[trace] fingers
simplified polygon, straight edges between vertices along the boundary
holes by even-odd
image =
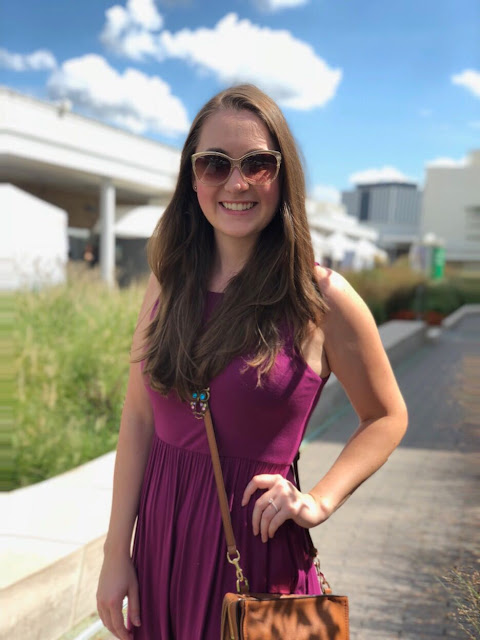
[[[242,506],[246,506],[254,493],[261,488],[266,491],[256,500],[252,514],[252,526],[254,535],[260,535],[263,542],[273,537],[280,526],[288,519],[292,519],[301,526],[306,527],[314,526],[324,520],[325,516],[319,513],[319,507],[313,497],[309,494],[302,494],[290,481],[278,474],[260,474],[253,477],[246,487],[242,499]]]
[[[275,499],[271,498],[272,492],[268,491],[257,500],[254,507],[252,515],[252,526],[254,535],[261,535],[262,542],[267,542],[268,539],[272,537],[283,522],[290,517],[289,511],[281,506],[279,497]]]
[[[138,588],[138,584],[134,584],[129,591],[128,596],[128,607],[129,617],[133,625],[138,627],[141,626],[140,611],[139,593]]]
[[[114,609],[111,613],[113,632],[120,640],[131,640],[132,634],[129,632],[124,623],[124,619],[121,607]]]
[[[285,480],[282,475],[276,474],[275,475],[269,474],[261,474],[253,477],[246,487],[242,499],[242,506],[245,506],[249,501],[251,497],[257,489],[270,489],[276,482]]]
[[[122,601],[118,602],[112,602],[103,606],[99,604],[97,608],[101,619],[104,625],[113,635],[121,640],[131,640],[132,635],[125,626],[122,610]]]
[[[110,613],[108,609],[105,609],[99,605],[98,604],[97,608],[100,618],[103,624],[109,631],[113,633],[113,628]]]
[[[267,489],[264,494],[256,500],[252,514],[252,526],[254,535],[261,535],[262,542],[267,542],[268,539],[272,537],[283,522],[291,516],[290,509],[291,497],[293,486],[282,476],[278,474],[261,474],[254,477],[248,484],[245,490],[241,505],[246,505],[255,491],[258,489]]]
[[[262,542],[266,543],[270,537],[272,539],[278,529],[288,518],[287,512],[280,508],[277,512],[270,502],[267,508],[263,511],[260,523],[260,533]]]
[[[140,626],[140,614],[138,581],[130,556],[115,557],[106,556],[101,570],[97,592],[97,608],[101,619],[105,627],[117,638],[121,640],[131,640],[133,633],[125,624],[123,610],[123,602],[127,595],[129,606],[129,628],[131,623],[136,626]]]

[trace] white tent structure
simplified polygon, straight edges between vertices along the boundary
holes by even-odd
[[[149,238],[152,234],[166,207],[150,205],[145,205],[136,207],[125,212],[118,210],[117,219],[114,229],[116,238]]]
[[[358,243],[351,239],[343,233],[339,231],[336,231],[326,238],[325,243],[328,248],[332,260],[336,263],[351,262],[355,254],[357,245]]]
[[[378,238],[378,232],[358,222],[357,218],[347,215],[344,206],[336,204],[311,200],[307,200],[306,205],[315,259],[322,264],[329,264],[336,268],[359,270],[372,268],[377,260],[381,260],[385,253],[374,244]]]
[[[165,209],[165,206],[149,205],[132,207],[118,206],[115,212],[114,234],[117,239],[148,239],[152,234]],[[98,235],[101,231],[101,226],[99,221],[93,228],[93,232]]]
[[[34,288],[49,284],[65,282],[65,268],[68,256],[67,215],[65,211],[29,194],[10,184],[4,183],[0,185],[0,252],[1,276],[0,289],[5,290],[13,290],[23,287]]]
[[[355,255],[353,261],[353,270],[371,269],[374,266],[376,261],[387,262],[387,253],[381,249],[369,240],[362,238],[357,243]]]

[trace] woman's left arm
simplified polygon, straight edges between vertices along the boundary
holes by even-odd
[[[308,494],[301,493],[290,483],[279,476],[262,475],[254,477],[245,490],[243,504],[247,503],[254,491],[262,488],[267,490],[256,502],[253,515],[253,529],[255,534],[261,533],[263,541],[273,536],[280,525],[289,518],[305,527],[313,527],[324,521],[369,477],[384,464],[402,439],[407,427],[407,410],[390,365],[373,318],[367,306],[345,279],[337,273],[318,267],[317,274],[320,287],[329,307],[322,324],[324,336],[324,346],[330,368],[344,388],[359,418],[359,425],[330,469]],[[270,508],[270,500],[274,501],[275,509]]]
[[[310,492],[317,502],[331,515],[360,485],[386,462],[389,456],[398,445],[406,431],[408,421],[407,410],[372,315],[364,302],[343,277],[336,273],[317,270],[320,285],[330,308],[325,317],[323,328],[325,336],[324,346],[330,367],[345,390],[359,419],[358,427],[348,441],[335,463],[323,478]]]

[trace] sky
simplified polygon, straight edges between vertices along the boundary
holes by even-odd
[[[427,164],[462,165],[471,150],[480,148],[480,1],[474,0],[257,0],[119,0],[0,0],[0,84],[40,99],[55,102],[69,100],[74,111],[181,149],[193,116],[211,96],[227,86],[244,81],[256,84],[279,102],[303,155],[309,194],[321,200],[338,201],[340,191],[371,180],[414,181],[422,188]]]

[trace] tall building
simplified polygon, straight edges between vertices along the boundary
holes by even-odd
[[[420,233],[420,217],[422,193],[418,189],[416,184],[403,182],[383,182],[379,183],[361,184],[356,186],[355,190],[342,192],[342,201],[349,213],[363,223],[379,232],[378,245],[387,252],[393,258],[408,252],[411,245]]]
[[[476,271],[480,269],[480,149],[472,152],[466,160],[456,166],[434,165],[427,166],[422,209],[421,235],[434,234],[445,247],[445,260],[450,263],[455,263]]]

